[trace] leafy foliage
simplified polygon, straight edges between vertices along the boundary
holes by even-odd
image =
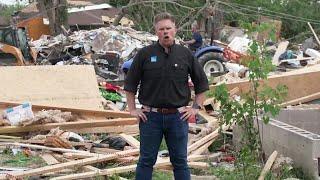
[[[306,22],[310,21],[316,31],[320,29],[320,22],[317,20],[320,19],[320,3],[316,0],[257,0],[250,1],[246,0],[238,0],[216,1],[211,0],[210,3],[213,7],[217,2],[219,6],[218,6],[217,10],[224,14],[225,23],[234,22],[237,24],[241,24],[241,22],[255,22],[264,17],[268,17],[268,18],[282,21],[281,37],[288,38],[296,37],[299,33],[306,33],[301,35],[312,35],[306,23]],[[127,10],[127,15],[135,21],[136,28],[140,30],[148,31],[152,30],[152,19],[154,15],[160,12],[169,12],[175,15],[177,19],[177,26],[179,27],[184,24],[197,15],[197,12],[205,5],[206,1],[202,0],[168,1],[163,1],[131,0],[132,3],[140,2],[140,4],[129,6]],[[129,0],[118,0],[120,1],[110,0],[109,3],[116,7],[128,6]],[[195,17],[199,19],[205,17],[204,12]],[[186,34],[185,31],[181,31],[180,34]]]
[[[214,94],[215,99],[221,103],[220,112],[220,125],[231,125],[235,123],[243,130],[242,135],[242,146],[237,155],[236,167],[241,173],[241,177],[245,179],[252,174],[251,170],[255,168],[256,161],[262,158],[261,151],[262,151],[261,140],[259,130],[259,118],[261,118],[265,124],[269,122],[269,115],[274,116],[278,114],[280,110],[279,104],[285,96],[287,91],[286,87],[280,85],[274,89],[270,88],[265,85],[261,86],[263,84],[263,80],[267,79],[268,73],[275,68],[274,67],[271,62],[271,58],[266,54],[264,53],[263,48],[257,41],[253,40],[249,48],[248,53],[250,60],[246,63],[250,70],[249,77],[249,91],[241,96],[242,101],[237,101],[229,98],[229,95],[225,84],[220,85],[215,89]],[[247,29],[249,34],[256,31],[265,30],[267,26],[251,26],[246,24]],[[252,177],[254,180],[256,177]]]
[[[0,16],[3,17],[4,17],[4,18],[8,23],[9,21],[10,20],[12,15],[16,12],[20,10],[26,6],[20,4],[10,5],[1,5],[0,3]]]

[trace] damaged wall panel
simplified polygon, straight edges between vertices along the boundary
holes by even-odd
[[[53,106],[75,108],[91,109],[96,110],[102,109],[101,100],[95,73],[93,66],[82,66],[79,65],[75,66],[14,66],[0,67],[0,82],[1,86],[0,91],[0,100],[20,103],[23,102],[30,102],[33,104]]]

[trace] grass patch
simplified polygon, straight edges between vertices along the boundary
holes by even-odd
[[[19,152],[15,155],[13,155],[9,153],[2,153],[0,156],[0,164],[1,166],[20,167],[29,167],[33,168],[45,166],[46,164],[42,158],[38,156],[27,156],[21,152]]]
[[[173,178],[173,177],[172,173],[168,173],[159,171],[154,171],[153,173],[152,180],[172,180]],[[116,175],[108,176],[108,180],[120,180],[120,176],[121,177],[132,180],[136,179],[135,178],[135,172],[129,172],[127,173],[122,173],[118,175]]]

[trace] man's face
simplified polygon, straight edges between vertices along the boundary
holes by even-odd
[[[174,42],[175,35],[176,33],[176,29],[175,25],[172,21],[168,19],[164,19],[164,20],[159,21],[155,26],[156,35],[158,36],[159,42],[162,46],[166,47],[170,47]]]

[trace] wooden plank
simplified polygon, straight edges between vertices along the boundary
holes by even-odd
[[[84,128],[78,129],[69,129],[69,131],[77,133],[118,133],[135,134],[139,133],[139,129],[138,125],[126,125],[124,126],[119,126],[101,127]]]
[[[219,129],[216,129],[216,130],[202,138],[198,141],[194,143],[188,147],[188,154],[189,154],[193,151],[197,149],[204,144],[205,144],[209,141],[215,138],[219,135]]]
[[[87,154],[91,156],[96,156],[100,154],[92,153],[91,153],[87,151],[76,150],[70,149],[58,148],[54,148],[38,145],[27,144],[19,143],[1,143],[0,146],[9,146],[20,147],[24,147],[33,149],[50,150],[48,151],[63,152],[78,153]]]
[[[16,140],[23,139],[20,137],[14,136],[0,135],[0,138],[5,139],[9,139]]]
[[[317,99],[320,99],[320,92],[319,92],[317,93],[316,93],[303,97],[289,101],[285,102],[281,104],[281,107],[283,107],[291,105],[297,105],[297,104],[309,102]]]
[[[8,126],[0,127],[0,133],[2,134],[6,134],[24,132],[31,132],[48,131],[54,128],[60,127],[61,130],[66,130],[73,129],[76,127],[79,129],[83,128],[96,127],[112,126],[123,125],[130,125],[137,124],[137,122],[136,118],[120,118],[118,119],[101,120],[83,121],[70,122],[56,123],[51,123],[40,125],[20,126]]]
[[[83,166],[82,169],[86,172],[90,172],[94,171],[99,172],[100,170],[101,169],[88,165],[87,166]]]
[[[194,151],[200,147],[201,146],[214,139],[219,135],[220,127],[216,129],[216,130],[202,138],[196,142],[189,146],[188,147],[188,154],[192,153],[192,151]],[[224,130],[228,129],[228,126],[223,125],[222,128],[222,130]]]
[[[134,149],[132,150],[124,151],[117,153],[113,154],[96,156],[84,159],[67,162],[53,165],[51,165],[26,171],[22,172],[16,172],[8,173],[11,175],[15,177],[15,178],[19,178],[36,175],[42,174],[50,172],[54,172],[58,171],[62,169],[69,168],[81,167],[82,166],[100,162],[102,162],[118,158],[123,156],[130,155],[134,155],[139,153],[139,149]],[[6,179],[6,175],[0,175],[0,179]]]
[[[195,155],[200,155],[207,150],[208,150],[208,147],[217,139],[215,138],[211,140],[197,149],[190,154]]]
[[[93,119],[99,119],[114,118],[118,118],[123,117],[121,118],[133,117],[127,112],[117,112],[109,110],[95,110],[76,108],[68,108],[64,106],[55,106],[41,105],[33,104],[32,102],[32,111],[35,113],[39,111],[46,110],[51,110],[55,109],[56,110],[60,110],[64,112],[70,112],[74,115],[75,115],[82,119],[88,120]],[[21,105],[21,103],[10,102],[4,101],[0,101],[0,109],[1,111],[11,107]]]
[[[310,95],[316,93],[320,92],[320,84],[316,83],[320,78],[320,64],[312,66],[289,72],[282,73],[281,75],[277,75],[269,76],[267,80],[261,81],[259,82],[261,83],[260,87],[263,87],[265,85],[275,88],[278,85],[285,85],[288,89],[288,94],[284,101],[289,101]],[[250,89],[250,85],[248,81],[240,81],[233,83],[227,83],[226,86],[230,90],[236,87],[239,87],[241,93],[247,93]],[[215,86],[210,86],[210,90],[214,90]],[[309,85],[312,84],[312,86]]]
[[[307,23],[313,34],[316,39],[317,42],[320,46],[320,42],[319,39],[312,26],[309,21],[308,23],[307,21]]]
[[[269,157],[262,171],[261,172],[260,176],[259,176],[258,180],[264,180],[265,177],[267,173],[271,168],[278,154],[277,150],[276,152],[275,150]]]
[[[92,152],[100,154],[110,154],[111,153],[120,152],[120,150],[118,150],[110,148],[102,148],[94,147],[90,150],[92,150]]]
[[[103,109],[101,102],[101,96],[99,92],[98,85],[93,65],[69,65],[67,66],[4,66],[0,67],[0,84],[6,85],[0,89],[1,99],[2,101],[21,102],[31,102],[36,104],[58,106],[77,108],[101,110]]]
[[[206,169],[210,167],[210,165],[208,163],[204,162],[189,162],[188,164],[190,168],[201,169]]]
[[[131,172],[135,170],[137,165],[135,164],[133,165],[118,167],[114,168],[104,169],[98,172],[90,172],[74,174],[52,178],[52,180],[67,180],[84,178],[88,178],[96,176],[109,175],[110,175],[127,172]],[[154,166],[154,168],[160,168],[164,166],[167,166],[171,164],[168,158],[164,159],[159,161],[159,159]],[[188,159],[189,161],[198,160],[202,158],[204,158],[204,156],[189,156]]]
[[[123,133],[119,135],[131,146],[135,148],[140,148],[140,142],[132,136],[131,136]]]
[[[48,153],[42,153],[44,154],[40,154],[40,157],[49,165],[58,164],[59,162],[57,159],[50,154]]]
[[[289,44],[289,41],[282,41],[284,42],[280,42],[276,51],[275,55],[274,55],[272,60],[272,64],[277,66],[279,63],[279,59],[280,55],[284,53],[286,50]]]

